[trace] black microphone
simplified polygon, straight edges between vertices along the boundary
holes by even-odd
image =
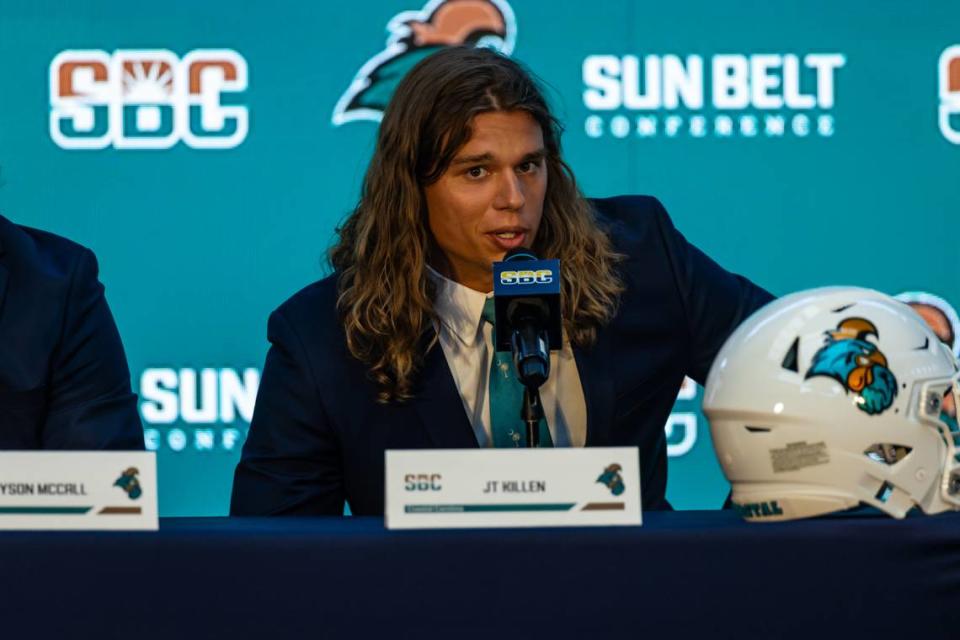
[[[538,389],[548,379],[550,371],[550,349],[560,349],[562,337],[562,320],[560,308],[560,266],[558,260],[539,260],[530,250],[514,249],[507,253],[503,261],[494,263],[494,295],[496,319],[496,351],[512,351],[518,379],[525,387],[520,416],[526,425],[527,447],[538,447],[540,426],[544,413]]]
[[[528,249],[514,249],[507,253],[503,261],[494,264],[494,292],[498,351],[512,351],[518,378],[527,388],[537,389],[548,379],[550,371],[549,351],[560,349],[562,337],[562,319],[560,311],[560,281],[559,260],[540,260]]]

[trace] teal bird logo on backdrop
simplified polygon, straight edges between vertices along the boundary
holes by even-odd
[[[596,482],[601,483],[608,487],[614,496],[619,496],[624,492],[625,488],[621,474],[622,468],[619,464],[615,463],[607,466],[602,474],[597,478]]]
[[[887,359],[877,345],[867,340],[871,336],[879,338],[878,330],[873,323],[863,318],[848,318],[840,322],[836,330],[826,332],[826,344],[815,353],[810,367],[805,376],[805,380],[817,376],[830,377],[842,384],[847,392],[858,394],[857,405],[859,409],[871,415],[880,414],[891,406],[897,394],[897,379],[888,366]]]
[[[445,47],[456,46],[487,47],[506,55],[512,54],[516,33],[516,24],[512,9],[506,0],[432,0],[419,10],[402,12],[391,19],[387,25],[388,37],[385,49],[367,61],[356,74],[350,86],[335,106],[332,122],[337,126],[355,120],[381,121],[384,110],[400,81],[418,62]]]
[[[131,467],[122,472],[121,476],[115,481],[113,486],[117,486],[124,490],[130,499],[134,500],[138,498],[142,495],[142,490],[138,478],[139,470],[135,467]]]

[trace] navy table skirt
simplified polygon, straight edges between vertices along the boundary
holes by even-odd
[[[649,512],[642,528],[542,529],[388,532],[373,518],[315,519],[162,519],[159,533],[0,532],[0,638],[368,638],[700,638],[960,638],[960,513],[896,521],[880,515],[846,515],[792,523],[747,525],[730,512]]]

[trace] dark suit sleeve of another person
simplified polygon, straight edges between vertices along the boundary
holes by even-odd
[[[311,318],[288,319],[285,313],[297,311],[288,305],[273,312],[268,323],[268,338],[271,343],[258,392],[253,419],[235,474],[230,515],[339,515],[343,513],[344,501],[340,447],[334,430],[324,411],[315,371],[295,326],[310,326]]]
[[[102,450],[144,450],[142,425],[138,414],[136,397],[130,389],[130,375],[119,333],[104,296],[104,288],[98,280],[98,264],[92,252],[82,248],[70,275],[60,337],[51,355],[46,417],[42,427],[40,442],[43,449]]]
[[[705,383],[712,362],[728,337],[752,313],[772,300],[773,296],[747,279],[724,269],[696,247],[689,243],[673,225],[670,218],[660,202],[655,200],[659,228],[686,320],[685,330],[689,336],[687,374],[701,385]]]

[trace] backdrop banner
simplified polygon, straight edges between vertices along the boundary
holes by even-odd
[[[960,261],[952,231],[960,217],[960,4],[946,1],[915,3],[810,0],[801,4],[693,1],[676,5],[630,0],[548,3],[519,0],[375,0],[367,2],[170,2],[159,5],[102,0],[0,3],[0,211],[16,222],[62,234],[94,249],[127,352],[150,449],[157,451],[161,516],[226,514],[233,471],[247,431],[266,350],[266,322],[269,312],[298,289],[329,273],[324,252],[356,200],[383,107],[406,70],[438,48],[459,43],[493,47],[523,62],[540,77],[565,128],[564,152],[587,196],[650,193],[660,198],[685,236],[728,269],[744,274],[776,294],[829,284],[855,284],[935,302],[955,325],[960,295]],[[679,508],[718,508],[728,490],[713,453],[697,385],[687,382],[665,427],[670,459],[668,498]]]

